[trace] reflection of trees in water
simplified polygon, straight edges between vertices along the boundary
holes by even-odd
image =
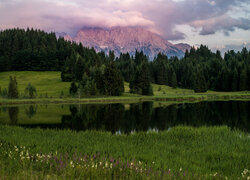
[[[153,102],[147,102],[130,104],[130,108],[126,111],[123,104],[93,105],[76,105],[70,106],[71,115],[62,116],[62,123],[63,127],[78,130],[106,130],[114,133],[118,131],[125,133],[129,133],[134,130],[139,131],[145,131],[152,129],[164,130],[174,126],[180,125],[197,126],[195,127],[203,126],[226,125],[233,128],[236,128],[250,132],[250,124],[249,120],[250,116],[249,108],[250,104],[249,102],[235,102],[205,102],[180,104],[176,105],[176,104],[165,107],[161,107],[153,108]]]
[[[37,105],[31,105],[27,108],[25,108],[25,113],[28,117],[29,118],[30,118],[36,114],[37,110]]]
[[[70,106],[71,115],[64,115],[62,118],[62,122],[64,127],[68,127],[72,129],[79,130],[85,130],[89,129],[96,130],[106,130],[114,132],[119,128],[119,119],[122,119],[123,114],[124,110],[124,106],[121,104],[110,104],[108,105],[90,105]]]
[[[8,107],[8,111],[10,122],[10,124],[14,124],[12,125],[17,124],[18,118],[19,108],[17,107]]]
[[[179,109],[178,112],[178,118],[177,120],[178,124],[183,124],[193,126],[203,126],[226,125],[232,128],[237,128],[246,131],[250,132],[250,120],[249,122],[250,114],[249,110],[250,108],[250,103],[248,102],[243,102],[245,101],[240,102],[234,101],[224,102],[220,101],[222,102],[203,102],[192,104],[186,104],[186,108],[184,109]]]
[[[152,112],[152,103],[145,102],[143,103],[131,105],[130,111],[125,111],[125,107],[124,104],[119,104],[97,105],[81,105],[80,107],[76,105],[70,107],[71,115],[66,115],[62,117],[62,122],[64,127],[66,127],[77,130],[88,130],[86,129],[109,131],[113,133],[117,131],[126,132],[130,132],[135,129],[139,131],[147,130],[150,123],[151,116]]]

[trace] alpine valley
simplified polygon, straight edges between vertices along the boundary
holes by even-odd
[[[74,41],[78,43],[82,43],[83,46],[89,47],[93,47],[97,52],[103,51],[107,54],[110,50],[114,51],[116,56],[119,56],[120,53],[129,53],[130,55],[134,55],[136,51],[143,51],[151,60],[160,52],[170,57],[171,56],[183,57],[186,49],[190,50],[191,46],[187,44],[182,43],[178,44],[173,44],[168,41],[159,35],[145,29],[141,27],[114,27],[110,28],[90,27],[84,27],[77,33],[75,37],[72,37],[65,33],[57,33],[57,36],[63,37],[65,40]]]

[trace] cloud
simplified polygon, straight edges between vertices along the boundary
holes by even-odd
[[[215,52],[216,50],[220,50],[222,55],[224,55],[224,53],[230,50],[234,50],[236,52],[240,51],[245,47],[248,49],[250,49],[250,43],[244,42],[244,43],[237,45],[233,44],[225,45],[218,45],[215,47],[210,49],[213,49],[211,50]]]
[[[4,2],[0,1],[0,28],[2,29],[16,27],[20,27],[24,28],[29,27],[44,29],[48,31],[65,31],[71,34],[74,33],[84,26],[98,26],[102,27],[123,26],[133,26],[154,27],[154,22],[148,19],[144,18],[143,14],[138,11],[130,10],[108,9],[111,7],[101,8],[99,4],[88,3],[86,4],[90,6],[82,5],[77,1],[69,3],[68,1],[48,1],[44,2],[36,0],[34,1],[29,0],[23,1],[15,1],[11,0],[14,2],[8,1]]]
[[[249,30],[250,28],[250,20],[248,19],[242,18],[236,19],[231,17],[227,15],[222,15],[222,16],[211,18],[203,20],[199,20],[191,22],[190,25],[195,28],[201,28],[200,35],[207,35],[214,34],[218,31],[220,31],[224,32],[224,34],[228,36],[229,34],[229,32],[235,31],[235,28],[237,28],[245,30]]]
[[[184,39],[187,35],[180,31],[175,30],[177,25],[189,25],[199,32],[200,35],[205,35],[214,34],[217,32],[222,32],[226,35],[238,28],[246,30],[250,29],[250,23],[249,12],[246,7],[250,5],[249,0],[135,0],[59,0],[0,0],[0,29],[19,27],[23,28],[30,27],[39,28],[48,31],[63,31],[73,35],[82,27],[87,26],[110,27],[115,26],[142,26],[147,28],[162,35],[169,40],[177,40]],[[241,11],[249,16],[239,17],[234,17],[232,12]]]

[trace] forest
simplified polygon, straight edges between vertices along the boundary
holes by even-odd
[[[232,50],[225,53],[224,56],[218,51],[214,53],[206,46],[202,45],[198,48],[191,48],[191,50],[186,52],[184,58],[170,57],[160,53],[155,57],[153,61],[149,61],[149,58],[141,52],[137,52],[133,55],[126,53],[116,57],[112,51],[107,55],[103,52],[97,52],[92,48],[83,47],[81,43],[69,42],[60,37],[56,37],[56,33],[47,33],[41,30],[27,29],[12,29],[0,31],[0,72],[7,71],[61,71],[61,81],[71,82],[70,92],[73,95],[80,91],[82,94],[93,95],[102,94],[110,96],[120,96],[124,90],[124,81],[130,82],[130,92],[145,95],[153,95],[151,83],[170,86],[174,88],[178,87],[192,89],[196,92],[206,92],[207,90],[224,91],[243,91],[250,90],[250,52],[245,47],[239,53]]]

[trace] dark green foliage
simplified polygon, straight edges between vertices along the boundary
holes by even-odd
[[[61,38],[57,39],[55,33],[47,33],[43,31],[30,29],[25,30],[21,29],[11,29],[9,30],[5,30],[0,32],[0,71],[9,71],[14,70],[18,71],[29,70],[48,70],[52,71],[56,70],[60,70],[70,52],[71,43],[66,41]]]
[[[175,72],[174,71],[172,75],[171,86],[174,88],[178,87],[177,86],[177,80]]]
[[[32,85],[30,83],[26,86],[25,90],[25,94],[28,95],[29,98],[34,98],[37,94],[36,88]]]
[[[69,89],[71,96],[72,94],[72,96],[76,94],[78,89],[75,82],[72,82],[70,87],[70,91]]]
[[[99,92],[96,86],[96,84],[94,80],[88,79],[86,82],[85,87],[84,85],[82,92],[83,90],[84,95],[91,96],[97,95]]]
[[[143,95],[153,95],[152,86],[151,87],[150,72],[148,67],[148,63],[143,62],[141,65],[137,70],[131,82],[130,83],[130,91],[131,93],[135,93]]]
[[[155,75],[155,81],[157,84],[166,85],[168,84],[167,65],[168,57],[159,53],[153,65],[154,69],[154,72],[153,72]]]
[[[202,71],[203,70],[197,69],[195,74],[194,75],[194,90],[196,93],[205,92],[207,91],[207,86],[204,74]]]
[[[136,66],[134,60],[130,57],[129,53],[123,54],[121,53],[119,58],[115,62],[116,64],[118,69],[120,70],[125,81],[130,82],[132,78],[134,73],[135,73],[135,70]]]
[[[237,89],[238,85],[238,73],[236,69],[235,67],[231,74],[231,91],[237,91],[238,87]]]
[[[247,70],[247,90],[250,90],[250,65],[249,63]]]
[[[239,89],[240,91],[244,91],[247,90],[247,80],[248,80],[246,68],[242,69],[242,70],[239,77]]]
[[[17,98],[18,98],[18,90],[16,78],[15,76],[13,79],[11,75],[10,78],[8,90],[8,97],[10,98],[14,98],[12,99]]]
[[[137,66],[142,64],[143,63],[148,62],[148,57],[145,55],[144,54],[141,50],[141,52],[139,52],[136,50],[135,54],[135,58],[134,59],[135,63]]]
[[[117,96],[121,95],[124,91],[124,84],[123,79],[120,73],[116,67],[113,61],[110,61],[107,65],[107,66],[105,70],[103,80],[104,84],[105,94],[111,96]]]
[[[193,89],[197,92],[204,92],[208,89],[219,91],[230,91],[249,90],[250,83],[250,69],[249,71],[250,58],[249,51],[244,47],[241,52],[236,53],[232,50],[225,53],[224,60],[221,56],[220,51],[214,53],[209,50],[207,46],[202,45],[197,49],[193,48],[188,52],[187,50],[183,59],[179,60],[174,57],[168,58],[161,54],[159,54],[155,60],[151,63],[150,68],[152,82],[159,84],[165,84],[174,87],[178,86],[182,88],[186,88]]]
[[[99,90],[97,88],[95,80],[90,77],[85,73],[84,74],[82,77],[82,79],[79,83],[78,89],[79,97],[86,96],[93,96],[99,94]]]

